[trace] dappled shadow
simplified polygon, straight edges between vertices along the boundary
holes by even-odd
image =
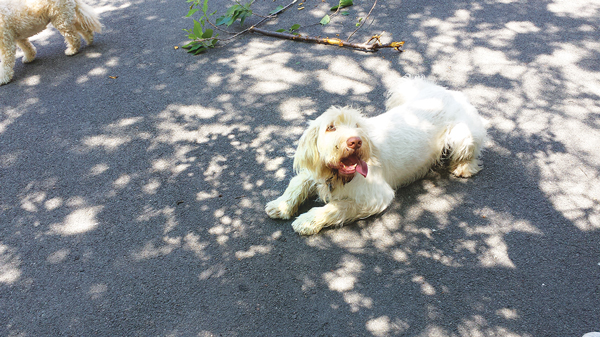
[[[530,3],[505,1],[455,2],[404,1],[379,3],[366,27],[357,32],[357,42],[385,29],[384,39],[405,39],[407,52],[398,55],[388,51],[372,54],[276,40],[250,34],[198,58],[173,47],[182,43],[186,2],[90,0],[99,9],[106,31],[75,57],[64,57],[62,37],[53,29],[35,38],[39,58],[31,65],[16,65],[14,82],[0,88],[0,307],[0,335],[253,336],[257,335],[334,336],[578,336],[600,328],[599,239],[600,221],[599,138],[598,7],[590,2],[583,6],[554,2]],[[490,145],[484,156],[485,169],[472,179],[457,179],[439,170],[397,192],[395,202],[383,214],[307,238],[294,234],[288,221],[269,220],[263,212],[264,204],[282,193],[293,173],[291,156],[306,123],[333,104],[353,104],[372,117],[384,110],[384,94],[396,78],[407,73],[427,75],[449,88],[464,91],[489,123]],[[326,27],[308,26],[310,34],[344,34],[353,30],[358,17],[365,17],[372,4],[355,4],[347,17]],[[324,15],[331,4],[306,0],[305,26]],[[291,13],[267,25],[273,29],[290,26],[298,20]],[[271,10],[272,0],[254,3],[263,13]]]

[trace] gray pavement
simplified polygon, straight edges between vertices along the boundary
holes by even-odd
[[[191,56],[179,47],[186,41],[181,29],[191,27],[184,0],[88,0],[99,12],[105,31],[78,55],[66,58],[62,38],[53,28],[34,38],[39,58],[28,66],[17,62],[14,81],[0,88],[0,336],[546,336],[577,337],[600,329],[600,37],[600,6],[597,1],[435,1],[429,0],[379,1],[368,23],[354,35],[356,43],[385,30],[384,41],[406,40],[404,54],[386,50],[371,54],[334,47],[284,41],[258,35],[245,35],[203,56]],[[333,104],[353,104],[372,116],[384,110],[384,94],[396,77],[406,74],[423,74],[452,89],[463,91],[489,122],[490,144],[483,157],[485,169],[471,179],[457,179],[439,171],[399,191],[393,204],[384,214],[308,238],[295,235],[288,221],[273,221],[264,214],[264,204],[283,191],[292,174],[292,154],[305,124]],[[317,23],[334,1],[306,0],[302,11],[295,7],[263,27],[273,29]],[[355,1],[349,15],[325,27],[309,26],[301,32],[323,36],[348,35],[374,2]],[[256,0],[255,11],[265,13],[286,1]],[[222,9],[233,1],[211,0],[211,10]]]

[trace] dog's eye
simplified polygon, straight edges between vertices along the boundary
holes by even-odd
[[[326,132],[335,131],[336,129],[334,125],[332,124],[328,126],[326,130]]]

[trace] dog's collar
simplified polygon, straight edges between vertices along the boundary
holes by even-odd
[[[336,184],[335,185],[335,180],[339,180],[343,186],[344,185],[350,182],[355,177],[353,176],[348,176],[350,177],[342,176],[341,176],[336,173],[334,173],[334,175],[328,178],[327,178],[325,182],[328,188],[329,192],[333,192],[334,189]]]

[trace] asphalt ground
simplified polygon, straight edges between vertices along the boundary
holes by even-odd
[[[38,50],[37,61],[26,65],[17,60],[13,82],[0,87],[0,336],[546,336],[577,337],[600,329],[600,37],[599,28],[600,4],[596,1],[436,1],[430,0],[378,1],[365,25],[351,39],[358,43],[384,31],[383,42],[405,40],[404,53],[384,49],[374,54],[338,47],[286,41],[256,34],[245,34],[201,56],[185,53],[188,3],[182,0],[88,0],[98,11],[106,30],[76,56],[65,57],[62,36],[52,28],[32,39]],[[397,77],[407,74],[422,74],[451,89],[463,91],[488,121],[490,141],[483,157],[485,168],[471,180],[451,177],[441,169],[399,191],[392,205],[381,215],[305,238],[294,233],[288,221],[270,220],[263,211],[265,203],[282,193],[292,175],[292,155],[305,125],[331,105],[352,104],[372,117],[384,111],[384,93]],[[359,1],[325,27],[317,24],[335,0],[307,0],[260,27],[274,30],[300,24],[302,34],[346,38],[371,8],[374,1]],[[251,8],[264,14],[287,1],[257,0]],[[233,1],[210,0],[209,11],[221,16]],[[238,23],[227,29],[240,31]],[[249,18],[247,26],[260,18]]]

